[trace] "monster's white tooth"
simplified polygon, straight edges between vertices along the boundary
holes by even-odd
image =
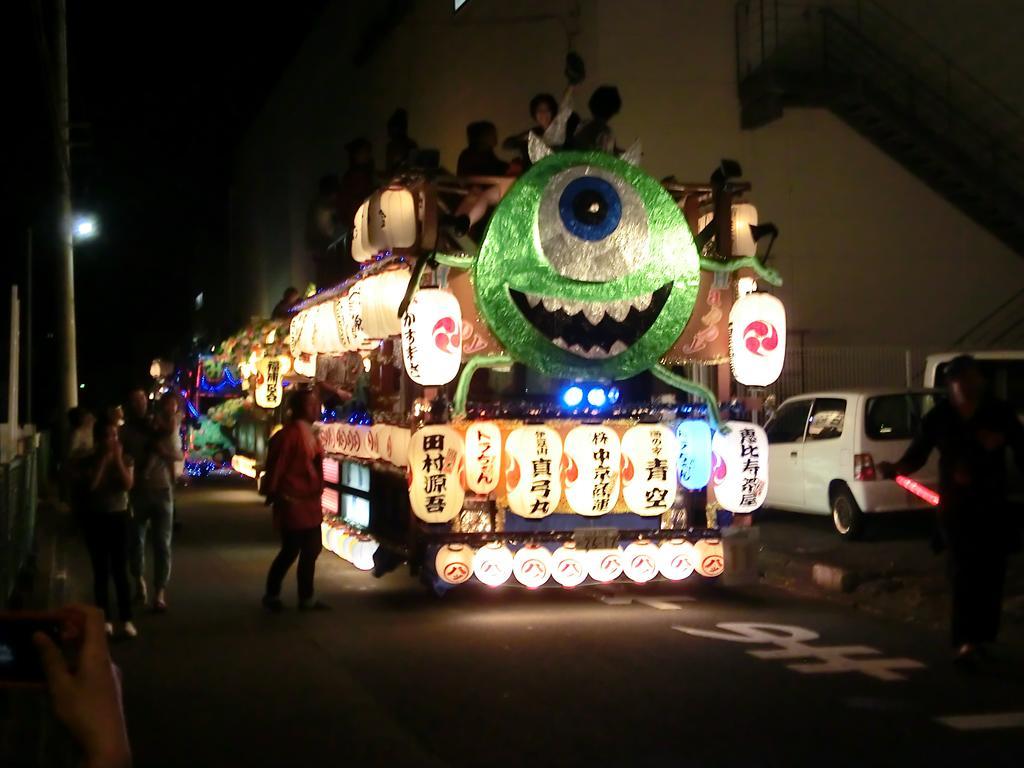
[[[606,309],[607,313],[617,321],[620,322],[624,321],[629,312],[632,307],[632,303],[628,300],[622,300],[607,305]]]
[[[542,300],[544,306],[548,311],[552,312],[556,311],[562,307],[562,303],[559,299],[551,297],[543,297]]]
[[[601,304],[589,303],[583,306],[584,315],[592,325],[597,325],[605,315],[605,305]]]
[[[564,339],[560,337],[556,337],[553,342],[556,346],[560,348],[568,351],[569,347],[567,343]]]
[[[531,307],[536,307],[541,301],[541,297],[537,295],[530,294],[526,294],[527,300]]]
[[[565,313],[571,316],[578,314],[585,306],[583,302],[563,302],[562,309]]]
[[[627,351],[628,347],[623,341],[617,340],[611,347],[609,351],[609,356],[617,355]]]
[[[633,298],[631,302],[632,306],[636,307],[640,311],[644,311],[649,307],[652,300],[653,294],[646,294],[648,295]]]

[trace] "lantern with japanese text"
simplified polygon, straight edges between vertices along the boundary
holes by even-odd
[[[461,362],[461,309],[455,296],[447,290],[433,288],[419,290],[414,296],[402,321],[402,339],[403,355],[406,371],[413,381],[424,386],[436,386],[446,384],[453,380],[458,373]]]
[[[679,448],[678,476],[680,484],[688,490],[698,490],[708,486],[711,470],[711,448],[712,436],[710,427],[704,419],[687,419],[680,423],[676,432]]]
[[[676,464],[678,449],[676,438],[668,428],[657,424],[634,426],[625,432],[622,438],[622,495],[630,511],[645,516],[659,516],[673,506],[676,494]]]
[[[754,292],[740,297],[734,304],[729,314],[730,334],[730,352],[733,374],[737,381],[748,386],[767,386],[775,382],[781,373],[785,357],[786,335],[786,314],[782,302],[770,293]]]
[[[316,355],[315,338],[315,323],[312,309],[308,309],[295,314],[290,323],[289,344],[293,358],[298,358],[302,353]]]
[[[586,579],[589,570],[586,551],[577,549],[575,543],[570,541],[565,543],[552,554],[551,573],[555,581],[564,587],[572,588],[578,585]]]
[[[543,546],[535,544],[527,544],[519,549],[515,554],[513,560],[513,574],[520,583],[529,588],[534,589],[544,584],[551,574],[551,552]]]
[[[525,518],[541,518],[553,513],[561,498],[560,468],[562,461],[562,442],[559,433],[550,427],[537,425],[520,427],[512,431],[507,438],[505,448],[506,465],[505,484],[509,507],[513,513]]]
[[[663,576],[670,580],[683,580],[692,574],[695,568],[697,554],[694,545],[684,539],[673,539],[660,544],[658,555],[658,567]]]
[[[408,428],[393,426],[389,426],[382,438],[382,445],[384,452],[384,458],[395,466],[402,467],[408,466],[408,454],[411,436],[411,432]]]
[[[398,309],[405,295],[411,276],[410,269],[391,269],[362,279],[362,315],[363,329],[370,338],[381,339],[400,334],[402,330],[402,322],[398,313]]]
[[[734,513],[750,513],[762,506],[767,495],[769,478],[768,473],[768,444],[766,434],[762,428],[750,422],[729,421],[726,425],[728,435],[717,431],[712,440],[713,461],[712,486],[716,499],[723,508]]]
[[[593,549],[588,552],[589,573],[596,580],[600,582],[609,582],[619,577],[624,570],[624,554],[620,546],[608,549]]]
[[[494,491],[498,484],[501,466],[501,455],[502,437],[500,429],[494,422],[474,422],[467,425],[465,438],[466,446],[466,479],[469,490],[479,494],[488,494]]]
[[[347,295],[338,300],[336,307],[337,318],[349,350],[366,351],[374,349],[381,344],[379,340],[371,337],[365,332],[363,305],[365,298],[364,287],[358,283],[349,290]]]
[[[368,229],[371,246],[377,251],[411,247],[417,242],[417,228],[416,207],[413,195],[408,189],[398,186],[392,186],[374,193],[368,199]]]
[[[566,499],[573,512],[586,516],[600,516],[611,511],[618,499],[619,493],[621,461],[621,450],[619,437],[613,429],[605,426],[580,425],[571,430],[566,437],[564,450],[566,458],[563,475]]]
[[[700,575],[711,578],[721,575],[725,569],[725,558],[723,545],[720,539],[702,539],[697,541],[694,547],[696,556],[695,561],[695,569]]]
[[[423,427],[412,436],[409,453],[410,467],[410,504],[417,518],[429,523],[443,523],[451,521],[461,510],[464,498],[464,492],[461,480],[464,467],[464,444],[462,436],[449,426],[432,425]]]
[[[356,212],[353,222],[351,253],[354,260],[358,262],[366,262],[372,260],[377,252],[370,243],[368,220],[369,200],[364,200]]]
[[[448,584],[456,585],[468,581],[473,571],[474,552],[470,545],[455,543],[444,545],[439,549],[435,558],[435,569],[438,577]]]
[[[623,556],[623,569],[627,577],[635,582],[642,583],[649,581],[657,575],[659,569],[658,564],[659,549],[655,543],[649,540],[641,540],[630,543],[625,549]]]
[[[328,301],[308,309],[311,314],[310,320],[313,324],[313,351],[319,354],[339,354],[347,350],[347,346],[343,338],[336,314],[335,301]]]
[[[288,372],[285,363],[286,358],[275,356],[260,359],[257,364],[255,398],[256,404],[260,407],[268,409],[275,409],[281,404],[283,396],[283,376]]]
[[[475,552],[473,563],[473,573],[484,584],[491,587],[496,587],[505,583],[512,574],[513,566],[513,555],[505,545],[500,542],[491,542]]]

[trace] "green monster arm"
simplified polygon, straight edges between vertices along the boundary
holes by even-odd
[[[449,267],[466,270],[471,270],[475,262],[475,257],[468,255],[458,255],[435,252],[433,256],[438,264]]]
[[[744,268],[750,268],[760,277],[773,286],[781,286],[783,281],[781,277],[777,271],[766,266],[755,257],[745,257],[723,262],[717,260],[702,257],[699,262],[702,269],[713,272],[735,272]]]
[[[465,414],[468,391],[472,377],[480,368],[493,368],[513,364],[514,360],[508,355],[478,355],[472,357],[466,362],[459,379],[456,389],[453,406],[455,415],[460,416]]]
[[[704,400],[707,406],[708,420],[713,429],[720,430],[718,415],[719,410],[717,399],[710,390],[675,373],[662,365],[658,364],[651,368],[651,373],[656,377],[668,385]]]

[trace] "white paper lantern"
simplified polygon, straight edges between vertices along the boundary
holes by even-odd
[[[315,378],[316,374],[316,365],[317,357],[316,353],[299,353],[299,356],[293,356],[292,366],[294,371],[297,375],[309,378]]]
[[[516,551],[513,560],[513,576],[524,586],[531,589],[538,588],[547,582],[551,574],[551,552],[543,546],[535,544],[527,544]]]
[[[768,447],[767,436],[762,428],[750,422],[731,421],[726,424],[728,435],[717,431],[712,441],[714,471],[712,485],[716,499],[723,508],[734,513],[750,513],[761,507],[767,495],[769,478],[768,471]]]
[[[354,551],[355,547],[358,542],[358,537],[354,535],[351,531],[345,531],[340,539],[339,554],[345,560],[352,562],[354,557]]]
[[[424,386],[436,386],[446,384],[453,380],[458,373],[461,362],[461,311],[458,301],[450,291],[435,289],[420,289],[413,298],[403,319],[402,331],[403,355],[406,371],[413,381]]]
[[[677,483],[676,470],[678,447],[675,435],[663,425],[636,425],[625,432],[622,439],[622,494],[628,508],[634,513],[646,516],[657,516],[671,508],[675,500]]]
[[[409,190],[398,186],[393,186],[376,192],[369,198],[368,217],[369,242],[376,251],[387,250],[394,248],[408,248],[414,245],[417,239],[417,229],[416,208],[413,195]]]
[[[315,321],[313,317],[314,307],[302,311],[294,315],[290,324],[289,344],[293,358],[298,358],[302,353],[316,355],[315,338]]]
[[[402,268],[390,270],[362,279],[362,318],[364,331],[371,338],[382,339],[400,334],[402,330],[402,322],[398,314],[398,309],[406,293],[411,276],[410,270]]]
[[[311,315],[310,319],[313,324],[313,351],[319,354],[337,355],[347,350],[348,346],[342,336],[335,309],[335,301],[328,301],[310,308]]]
[[[731,252],[734,257],[743,257],[756,255],[756,243],[750,228],[758,223],[758,214],[755,206],[747,203],[739,203],[732,206],[731,215]],[[713,219],[713,213],[707,213],[699,217],[697,231],[703,230]]]
[[[659,569],[658,564],[659,549],[655,543],[649,540],[631,542],[625,549],[623,557],[623,569],[627,577],[635,582],[642,583],[649,581],[657,575]]]
[[[449,426],[433,425],[423,427],[412,436],[409,456],[411,471],[410,504],[417,518],[429,523],[448,523],[461,511],[464,499],[462,480],[465,457],[464,441],[461,435]]]
[[[619,437],[613,429],[603,426],[582,425],[574,428],[566,435],[564,451],[566,458],[564,476],[564,488],[567,501],[573,512],[587,516],[600,516],[611,511],[618,499],[619,493],[621,462],[621,450]]]
[[[697,541],[694,547],[696,555],[695,569],[701,575],[707,577],[715,577],[721,575],[725,569],[725,562],[724,549],[720,539],[702,539]]]
[[[658,557],[658,569],[666,579],[677,581],[689,577],[694,571],[697,558],[697,554],[693,544],[683,539],[673,539],[662,543],[659,548]]]
[[[283,376],[287,371],[286,358],[276,356],[261,358],[257,363],[255,397],[256,404],[260,407],[268,409],[278,408],[283,399]]]
[[[330,526],[326,534],[324,547],[329,551],[336,554],[339,550],[341,538],[343,533],[342,529]]]
[[[551,565],[551,574],[555,581],[564,587],[571,588],[577,586],[585,580],[589,570],[586,551],[577,549],[575,543],[570,541],[564,544],[553,553]]]
[[[624,553],[620,547],[606,549],[596,549],[588,551],[588,562],[590,575],[599,582],[608,582],[614,580],[624,571]]]
[[[734,303],[729,315],[730,333],[730,352],[733,374],[737,381],[748,386],[768,386],[776,381],[781,373],[785,358],[786,334],[786,314],[782,302],[770,293],[754,292],[742,296]]]
[[[509,434],[505,444],[506,467],[505,481],[508,504],[513,513],[525,518],[543,518],[555,511],[561,497],[560,468],[562,460],[562,444],[560,434],[550,427],[537,425],[520,427]]]
[[[354,260],[358,262],[366,262],[372,260],[377,252],[370,243],[368,221],[369,200],[364,200],[356,212],[353,223],[351,254]]]
[[[679,446],[678,474],[680,485],[689,490],[698,490],[706,487],[710,479],[711,467],[711,444],[712,440],[711,429],[706,421],[697,419],[688,419],[680,422],[676,433]]]
[[[357,568],[364,571],[369,571],[373,569],[374,565],[373,556],[379,547],[379,543],[370,537],[364,536],[358,536],[356,539],[352,549],[351,563]]]
[[[501,457],[502,437],[500,429],[494,422],[473,422],[466,428],[466,478],[468,488],[477,494],[489,494],[497,488],[501,467]]]
[[[387,437],[387,450],[390,456],[389,461],[396,466],[401,467],[407,467],[409,462],[409,449],[411,438],[411,429],[400,427],[392,427],[388,430]]]
[[[473,574],[484,584],[491,587],[497,587],[505,583],[511,575],[513,570],[513,555],[506,546],[499,542],[491,542],[475,552],[473,563]]]
[[[435,558],[435,570],[438,577],[448,584],[456,585],[468,581],[473,572],[474,551],[469,545],[456,543],[443,546],[439,549]]]

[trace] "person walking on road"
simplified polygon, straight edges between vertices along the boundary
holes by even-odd
[[[290,400],[291,418],[289,423],[274,436],[269,447],[265,475],[261,489],[273,509],[274,523],[280,534],[281,549],[270,567],[262,606],[275,613],[283,609],[280,593],[285,575],[298,557],[297,579],[300,610],[323,610],[329,607],[314,598],[315,564],[322,547],[321,538],[323,475],[322,470],[323,450],[311,426],[320,416],[320,400],[313,390],[298,390]]]
[[[1024,470],[1024,428],[1010,405],[991,396],[975,359],[965,355],[951,360],[946,371],[948,399],[940,401],[922,420],[920,427],[903,457],[896,463],[880,462],[879,471],[884,478],[910,474],[923,467],[933,449],[939,450],[940,496],[938,519],[941,545],[948,550],[948,569],[952,590],[951,637],[957,662],[971,667],[984,652],[984,644],[995,641],[999,628],[1008,555],[1020,549],[1020,520],[1014,520],[1005,495],[1007,447],[1012,448],[1018,465]]]

